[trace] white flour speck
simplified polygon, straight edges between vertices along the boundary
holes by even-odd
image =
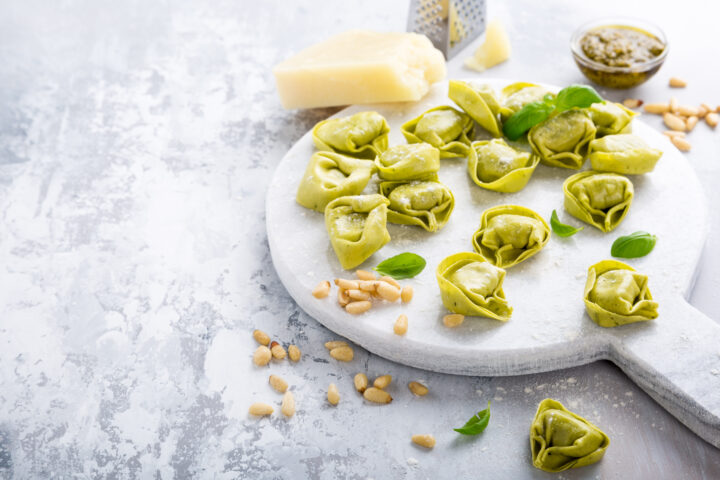
[[[407,464],[410,466],[416,466],[420,463],[419,462],[416,458],[412,457],[408,457],[407,460]]]

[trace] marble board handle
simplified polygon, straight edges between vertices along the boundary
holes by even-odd
[[[665,323],[656,335],[650,335],[651,341],[640,332],[612,332],[608,358],[617,365],[640,387],[668,411],[699,436],[714,446],[720,449],[720,325],[690,305],[679,296],[671,301],[663,302],[657,322]],[[660,327],[647,324],[649,328]]]

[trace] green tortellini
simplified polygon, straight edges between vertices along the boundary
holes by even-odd
[[[502,89],[501,94],[502,99],[500,112],[503,119],[505,119],[521,109],[529,103],[543,100],[546,95],[550,95],[554,98],[554,94],[544,87],[535,84],[523,82],[517,82],[507,86]]]
[[[379,177],[384,180],[397,181],[404,181],[424,179],[435,177],[440,167],[440,153],[438,149],[427,143],[413,143],[394,146],[388,149],[375,159]]]
[[[580,169],[583,165],[588,143],[595,138],[596,128],[586,111],[577,109],[572,109],[553,116],[531,128],[528,134],[528,140],[536,154],[540,156],[542,162],[547,165],[575,169]]]
[[[593,122],[597,129],[597,136],[599,137],[623,133],[629,133],[631,130],[631,122],[636,113],[621,104],[612,102],[606,102],[604,103],[597,103],[593,104],[587,109]]]
[[[532,210],[521,206],[509,205],[504,205],[487,209],[482,215],[480,228],[474,233],[472,241],[475,251],[482,255],[487,261],[501,268],[509,268],[525,260],[539,252],[548,243],[550,236],[550,228],[542,217]]]
[[[449,83],[449,98],[459,106],[477,123],[495,137],[502,137],[501,127],[498,117],[501,107],[493,89],[487,85],[472,85],[466,82],[452,79]]]
[[[296,197],[296,201],[303,206],[323,213],[326,206],[330,201],[343,196],[360,194],[367,185],[376,168],[373,161],[353,158],[331,152],[317,152],[312,155],[298,189]]]
[[[591,141],[589,145],[589,157],[593,170],[602,171],[624,174],[642,174],[651,172],[662,155],[662,151],[649,147],[643,139],[631,134],[608,135]]]
[[[452,312],[470,316],[482,316],[505,322],[509,320],[512,313],[512,307],[508,305],[502,286],[506,271],[494,266],[488,262],[479,254],[467,252],[452,255],[444,259],[437,267],[436,276],[444,306]]]
[[[389,143],[388,136],[390,129],[384,117],[376,112],[370,111],[368,112],[361,112],[350,116],[338,118],[332,118],[319,122],[312,130],[313,141],[317,149],[324,151],[331,151],[355,157],[372,159],[387,149]]]
[[[414,181],[409,183],[401,182],[380,182],[380,193],[389,199],[387,219],[392,223],[419,226],[430,232],[438,231],[447,223],[454,208],[455,203],[453,194],[448,187],[437,181]]]
[[[508,145],[504,139],[492,139],[494,140],[473,142],[468,159],[468,172],[474,183],[483,188],[497,192],[512,193],[522,190],[527,184],[540,160],[538,156],[530,153],[515,149]]]
[[[409,143],[428,143],[439,150],[441,158],[465,157],[474,133],[474,123],[469,116],[449,106],[438,106],[427,111],[418,117],[403,124],[401,128],[403,134]]]
[[[658,303],[653,300],[648,287],[648,277],[638,273],[631,267],[625,263],[613,260],[606,260],[589,267],[584,297],[587,313],[594,322],[603,327],[611,327],[655,319],[658,315]]]
[[[628,212],[634,195],[633,185],[627,177],[612,173],[601,173],[593,171],[586,171],[568,177],[563,185],[565,209],[573,216],[607,233],[611,231],[618,226]]]
[[[539,406],[530,428],[530,442],[533,465],[537,468],[549,472],[559,472],[570,469],[590,465],[601,460],[610,443],[609,437],[596,426],[565,408],[560,402],[549,398],[542,401]]]
[[[386,224],[388,199],[378,194],[367,195],[347,196],[338,198],[329,203],[325,210],[325,222],[331,244],[343,269],[350,269],[358,266],[387,243],[390,239]]]

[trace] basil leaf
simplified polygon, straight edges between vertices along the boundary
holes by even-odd
[[[561,237],[569,237],[575,234],[584,229],[583,225],[582,227],[576,228],[566,224],[560,223],[556,210],[553,210],[550,221],[551,228],[555,234]]]
[[[533,126],[547,119],[553,110],[553,105],[543,102],[532,102],[527,104],[521,109],[513,114],[503,125],[503,133],[511,140],[517,140]]]
[[[592,105],[593,103],[604,102],[603,98],[591,87],[586,85],[571,85],[559,91],[555,101],[555,111],[559,113],[563,111],[568,110],[574,107],[582,108],[586,108]]]
[[[455,431],[464,435],[477,435],[483,432],[489,423],[490,415],[490,402],[488,402],[488,408],[479,412],[475,415],[462,427],[452,429]]]
[[[656,236],[644,231],[638,231],[629,235],[620,237],[615,240],[611,249],[611,255],[615,257],[624,258],[636,258],[644,256],[650,253],[653,249],[657,240]]]
[[[406,252],[387,259],[379,264],[373,269],[381,274],[389,276],[395,279],[403,279],[415,277],[426,267],[426,261],[420,256],[413,253]]]

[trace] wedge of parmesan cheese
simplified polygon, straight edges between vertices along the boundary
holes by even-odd
[[[468,68],[481,72],[507,60],[510,56],[511,52],[511,47],[509,38],[501,22],[494,18],[488,25],[486,29],[485,40],[476,50],[473,57],[466,59],[464,65]]]
[[[384,102],[417,101],[427,93],[431,84],[445,78],[446,68],[443,54],[433,46],[427,37],[412,33],[384,33],[360,30],[353,30],[334,36],[323,42],[309,47],[276,66],[273,70],[278,90],[283,106],[288,109],[321,107]]]

